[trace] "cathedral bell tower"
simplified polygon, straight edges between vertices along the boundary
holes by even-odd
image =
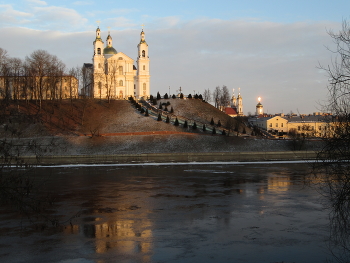
[[[145,34],[143,30],[143,28],[140,35],[140,41],[137,47],[138,47],[137,68],[137,80],[136,89],[135,93],[136,97],[140,97],[147,96],[147,94],[150,94],[150,77],[149,73],[150,71],[149,66],[149,62],[148,45],[145,39]]]
[[[99,26],[96,31],[96,38],[94,42],[93,41],[94,49],[93,64],[94,72],[97,73],[102,73],[104,72],[103,67],[104,69],[104,43],[101,38],[101,34]]]
[[[237,112],[238,116],[243,116],[243,100],[240,94],[240,90],[239,88],[239,93],[237,97]]]

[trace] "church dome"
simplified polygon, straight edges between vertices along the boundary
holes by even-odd
[[[107,47],[105,48],[104,49],[104,54],[108,54],[112,55],[117,54],[117,52],[115,48],[111,47]]]

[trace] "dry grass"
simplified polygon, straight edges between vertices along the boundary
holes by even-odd
[[[175,152],[221,152],[244,151],[282,151],[290,149],[285,141],[275,141],[259,139],[246,139],[239,137],[230,137],[219,135],[212,136],[199,131],[195,132],[160,121],[156,121],[155,117],[146,117],[134,108],[129,101],[119,100],[110,102],[95,100],[77,100],[72,102],[67,101],[43,101],[41,109],[36,102],[29,103],[21,102],[2,108],[0,134],[1,138],[10,138],[18,145],[28,145],[34,141],[38,142],[43,150],[42,154],[48,155],[111,154],[129,154]],[[199,100],[191,100],[169,99],[162,102],[169,101],[175,114],[200,122],[209,124],[213,117],[216,124],[219,119],[223,125],[229,117],[212,106]],[[37,154],[31,150],[24,147],[21,155],[27,155]],[[94,132],[97,134],[110,136],[83,136]],[[117,133],[127,133],[122,136]],[[184,134],[188,131],[192,134]]]

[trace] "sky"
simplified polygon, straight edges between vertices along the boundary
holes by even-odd
[[[104,0],[68,1],[19,0],[5,1],[0,0],[0,47],[6,50],[10,56],[23,59],[35,50],[42,49],[58,57],[70,68],[92,62],[94,35],[99,22],[102,38],[106,40],[109,29],[113,40],[113,45],[116,50],[124,53],[136,61],[137,49],[143,24],[146,40],[149,46],[151,85],[151,94],[177,93],[181,86],[184,94],[202,93],[207,89],[214,91],[215,87],[226,85],[237,97],[239,90],[243,100],[243,110],[245,114],[254,113],[259,96],[266,113],[311,113],[322,110],[327,101],[327,74],[319,67],[331,65],[334,54],[328,50],[336,47],[328,34],[329,30],[340,31],[342,20],[350,18],[350,0],[325,0],[248,0],[244,1],[228,0],[190,0],[108,1]]]

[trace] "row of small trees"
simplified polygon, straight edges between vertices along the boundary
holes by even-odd
[[[197,95],[199,94],[191,95],[193,94],[188,94],[187,97],[189,99],[198,99],[203,100],[203,96],[201,94]],[[153,95],[150,95],[150,99],[151,101],[158,100],[162,99],[162,98],[159,92],[157,92],[157,95],[155,99]],[[163,99],[168,99],[170,98],[175,99],[178,97],[174,94],[171,96],[166,93],[165,94],[163,97]],[[181,99],[185,98],[184,94],[180,92],[179,97]]]

